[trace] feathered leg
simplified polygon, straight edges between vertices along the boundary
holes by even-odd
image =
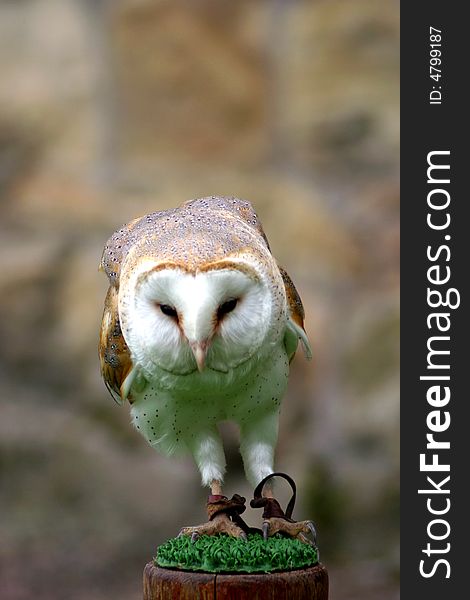
[[[278,414],[276,413],[241,428],[241,450],[246,474],[249,481],[256,486],[274,471],[274,450],[277,439],[278,423]],[[287,520],[278,502],[274,497],[272,487],[272,479],[265,482],[261,492],[263,497],[258,506],[265,507],[263,518],[262,530],[264,538],[275,535],[276,533],[281,532],[291,537],[298,538],[303,542],[315,545],[305,534],[311,533],[315,539],[315,529],[311,521],[294,522],[291,518]]]
[[[201,474],[203,484],[210,486],[211,493],[207,502],[207,512],[209,521],[201,525],[181,528],[179,535],[190,535],[193,541],[202,535],[214,535],[220,533],[225,533],[234,537],[246,538],[246,534],[231,518],[245,510],[245,499],[237,495],[230,500],[223,495],[222,488],[223,475],[225,470],[225,458],[221,439],[216,429],[199,434],[194,441],[191,448],[192,452]]]
[[[274,452],[277,440],[279,414],[276,412],[267,415],[261,419],[254,419],[252,423],[242,425],[240,432],[240,449],[243,460],[246,475],[249,482],[255,486],[268,475],[272,473],[274,469]],[[270,493],[269,490],[270,482],[268,482],[266,493]]]

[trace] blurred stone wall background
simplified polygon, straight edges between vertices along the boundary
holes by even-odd
[[[399,6],[392,0],[237,0],[0,0],[0,273],[1,473],[0,596],[6,600],[136,600],[141,597],[141,570],[161,541],[204,517],[205,491],[190,460],[167,460],[155,453],[129,425],[128,409],[114,405],[99,377],[96,343],[107,281],[96,269],[105,240],[118,226],[136,216],[175,205],[203,194],[239,195],[255,203],[277,259],[289,270],[303,298],[315,357],[312,364],[297,356],[283,407],[277,467],[295,476],[301,489],[296,516],[317,521],[323,560],[329,565],[332,582],[331,600],[398,598],[398,48]],[[236,432],[228,425],[225,431],[229,470],[226,491],[250,496],[238,455]],[[253,525],[260,514],[248,516]]]

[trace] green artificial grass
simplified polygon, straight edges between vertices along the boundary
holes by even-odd
[[[193,543],[188,535],[171,539],[157,548],[156,565],[162,567],[196,571],[217,572],[266,572],[304,568],[311,566],[318,561],[316,549],[309,545],[296,540],[276,535],[265,541],[261,534],[249,534],[247,541],[222,534],[211,536],[202,536]]]

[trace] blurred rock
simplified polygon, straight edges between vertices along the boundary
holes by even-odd
[[[322,553],[335,580],[336,598],[397,598],[398,458],[398,3],[294,0],[222,2],[215,0],[26,0],[0,3],[0,67],[8,84],[0,88],[0,314],[2,401],[0,461],[4,482],[0,499],[6,519],[0,539],[3,600],[92,600],[141,598],[139,573],[159,542],[176,533],[180,526],[203,519],[205,494],[191,460],[168,460],[155,453],[129,425],[128,409],[114,405],[99,377],[96,345],[107,281],[97,268],[104,242],[117,227],[134,217],[208,194],[235,194],[255,204],[277,259],[287,268],[303,298],[314,355],[312,364],[297,356],[282,411],[277,463],[297,479],[301,494],[295,516],[318,520]],[[236,429],[224,424],[229,466],[228,491],[251,494],[243,476]],[[258,515],[248,510],[247,520],[255,526]],[[22,566],[27,560],[30,579],[24,580]],[[280,486],[279,495],[287,500],[287,490]],[[341,586],[346,576],[350,589]]]

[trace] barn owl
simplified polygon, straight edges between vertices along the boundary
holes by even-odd
[[[211,488],[207,508],[210,521],[200,526],[184,528],[183,533],[195,536],[223,531],[234,536],[244,537],[245,533],[232,517],[240,498],[230,501],[222,493],[225,464],[223,445],[217,426],[220,421],[230,420],[238,424],[240,432],[240,450],[247,478],[254,486],[273,473],[280,405],[288,380],[289,365],[300,341],[308,358],[312,353],[303,326],[304,313],[301,300],[287,272],[276,263],[258,218],[250,203],[233,197],[207,197],[186,202],[178,208],[161,211],[133,220],[113,234],[105,246],[100,265],[108,277],[110,285],[105,302],[99,349],[102,376],[108,389],[117,402],[129,401],[133,424],[154,448],[166,455],[189,454],[193,456],[204,485]],[[275,511],[265,516],[263,533],[270,535],[284,528]],[[302,522],[289,534],[303,537],[309,526],[309,522]],[[272,499],[272,490],[267,486],[266,497]]]

